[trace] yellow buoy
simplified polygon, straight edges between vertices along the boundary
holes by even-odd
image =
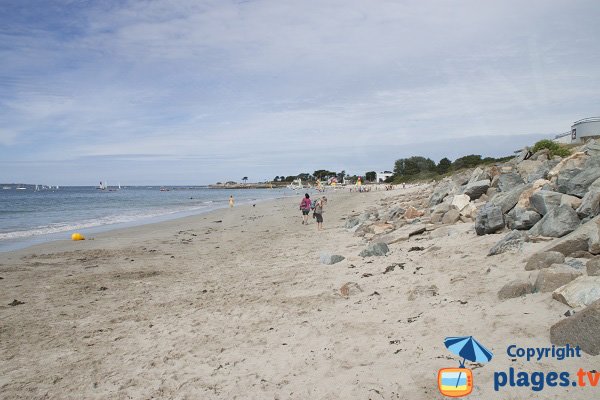
[[[82,234],[78,233],[73,233],[71,237],[72,240],[76,241],[81,240],[85,240],[85,238]]]

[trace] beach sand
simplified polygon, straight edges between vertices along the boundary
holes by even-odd
[[[507,357],[507,345],[550,347],[549,329],[569,309],[545,292],[500,302],[496,293],[508,281],[531,274],[522,268],[528,256],[543,247],[545,243],[526,243],[521,252],[487,257],[487,251],[502,235],[476,236],[471,223],[451,225],[392,245],[386,257],[358,257],[367,242],[344,229],[344,217],[393,199],[400,204],[414,197],[422,188],[364,193],[329,193],[323,232],[317,232],[313,218],[308,226],[301,225],[300,198],[282,199],[154,224],[103,233],[83,242],[58,241],[0,255],[0,392],[3,399],[438,399],[437,373],[440,368],[458,367],[459,361],[443,344],[444,337],[473,335],[494,353],[494,359],[486,365],[467,364],[474,372],[473,399],[591,399],[598,395],[599,388],[547,388],[537,393],[530,388],[506,387],[495,393],[492,382],[494,371],[569,371],[573,376],[579,368],[592,369],[599,367],[599,359],[585,354],[580,358],[534,362]],[[340,254],[347,258],[333,266],[319,263],[321,252]],[[361,287],[344,297],[339,289],[349,281]],[[24,303],[10,306],[14,299]]]

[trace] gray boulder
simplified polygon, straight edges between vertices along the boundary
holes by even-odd
[[[582,276],[557,289],[553,293],[553,298],[573,308],[582,307],[587,306],[600,299],[600,276]]]
[[[575,167],[576,168],[564,168],[559,171],[556,181],[557,190],[562,193],[570,194],[572,187],[570,183],[579,173],[584,169]]]
[[[529,281],[517,280],[513,280],[502,287],[498,293],[498,297],[500,300],[504,300],[523,296],[527,294],[533,293],[533,285]]]
[[[530,204],[534,209],[536,211],[543,216],[561,204],[561,200],[563,195],[561,193],[543,190],[539,190],[534,192],[530,198]]]
[[[542,216],[536,212],[532,210],[520,207],[515,207],[508,213],[506,219],[508,228],[512,229],[523,230],[527,230],[533,227],[537,222],[541,220]]]
[[[594,258],[589,260],[588,260],[586,264],[586,268],[588,276],[600,276],[600,258]]]
[[[586,161],[584,168],[577,174],[567,181],[562,182],[562,186],[558,186],[564,189],[566,194],[574,195],[578,197],[583,197],[588,190],[588,189],[600,176],[600,157],[592,157]]]
[[[543,162],[535,169],[527,175],[526,180],[528,182],[533,182],[540,179],[548,179],[549,172],[560,162],[556,160],[548,160]]]
[[[555,208],[544,216],[529,232],[531,236],[562,237],[575,230],[580,224],[579,218],[576,212],[570,207],[566,205],[562,205]]]
[[[481,235],[493,233],[498,231],[504,228],[504,217],[502,211],[500,207],[491,203],[487,203],[479,212],[476,218],[475,224],[475,228],[477,235]]]
[[[360,224],[360,223],[359,219],[355,218],[351,218],[345,221],[345,228],[347,229],[351,229],[355,227]]]
[[[582,200],[581,205],[577,208],[576,212],[580,218],[592,218],[600,214],[600,191],[590,190],[585,195]]]
[[[471,200],[477,199],[487,192],[487,191],[490,186],[490,181],[491,180],[487,179],[477,181],[468,183],[463,192],[465,194],[469,196]]]
[[[489,174],[481,168],[477,167],[472,173],[469,180],[468,180],[467,184],[470,184],[479,181],[485,180],[489,180]]]
[[[565,262],[565,257],[562,253],[555,251],[547,251],[543,252],[537,253],[531,256],[526,264],[525,269],[527,271],[537,270],[547,268],[554,264],[561,264]]]
[[[515,173],[507,173],[499,175],[497,182],[497,188],[502,192],[510,191],[515,187],[525,183],[519,174]]]
[[[600,325],[600,301],[596,301],[578,313],[555,324],[550,329],[550,339],[551,343],[557,346],[565,346],[568,344],[573,347],[578,346],[585,352],[594,356],[600,355],[600,336],[597,329]]]
[[[501,192],[495,195],[491,202],[493,204],[499,206],[504,214],[508,213],[516,205],[524,191],[532,188],[532,185],[520,185],[506,192]]]
[[[449,181],[444,181],[446,182],[442,182],[436,187],[429,200],[429,206],[432,207],[441,203],[446,196],[452,192],[454,192],[455,188],[453,182]]]
[[[540,271],[535,282],[534,286],[535,292],[551,292],[565,285],[574,280],[583,274],[583,272],[564,264],[552,264],[549,268],[545,268]]]
[[[339,255],[327,253],[322,253],[320,256],[320,261],[322,264],[331,265],[342,261],[346,258],[340,255]]]
[[[488,256],[498,255],[507,252],[511,252],[518,251],[522,249],[523,243],[527,241],[527,235],[523,232],[513,230],[493,246],[488,253]]]
[[[598,216],[582,225],[573,232],[561,238],[557,241],[552,242],[541,251],[558,251],[565,255],[570,255],[579,252],[587,252],[595,255],[600,253],[600,216]]]
[[[378,256],[384,256],[389,252],[389,248],[387,244],[383,242],[373,242],[368,245],[366,249],[365,249],[359,253],[359,256],[363,257]]]

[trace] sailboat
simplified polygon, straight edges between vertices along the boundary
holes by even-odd
[[[98,185],[97,190],[106,190],[107,188],[106,182],[104,182],[100,181],[99,186]]]

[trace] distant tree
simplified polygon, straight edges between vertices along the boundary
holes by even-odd
[[[304,181],[308,181],[311,180],[311,175],[308,173],[301,173],[296,177]]]
[[[294,181],[297,177],[295,176],[287,176],[285,179],[286,182],[290,182]]]
[[[398,176],[413,176],[418,174],[422,172],[427,172],[436,171],[436,166],[434,161],[430,159],[419,156],[414,156],[409,158],[404,159],[400,159],[395,162],[394,173]]]
[[[244,181],[244,183],[247,183],[248,177],[246,176],[242,178],[242,181]]]
[[[444,157],[439,162],[436,168],[438,173],[442,175],[446,173],[451,169],[452,163],[448,158]]]
[[[317,179],[319,180],[326,179],[332,176],[336,176],[336,173],[334,172],[322,169],[323,170],[317,170],[313,172],[313,176]]]
[[[346,171],[344,170],[341,171],[341,172],[337,174],[337,178],[339,183],[343,182],[344,179],[346,175]]]
[[[366,180],[372,182],[376,180],[376,177],[377,175],[375,171],[370,171],[365,173]]]
[[[481,155],[469,155],[458,158],[452,164],[452,169],[457,170],[465,168],[471,168],[481,164],[482,163],[482,159]]]

